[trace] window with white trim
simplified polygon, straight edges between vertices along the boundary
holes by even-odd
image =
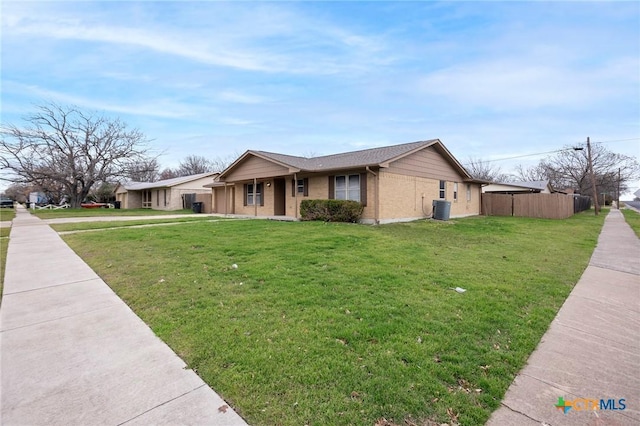
[[[453,187],[453,198],[454,202],[457,202],[458,198],[458,183],[456,182],[454,182]]]
[[[441,199],[445,199],[446,197],[446,181],[442,180],[440,180],[439,183],[439,198]]]
[[[471,188],[471,184],[467,184],[466,187],[466,197],[467,201],[471,201],[472,195]]]
[[[254,184],[247,184],[246,191],[246,205],[254,205],[254,200],[256,205],[262,205],[262,194],[263,184],[259,182],[256,186],[256,190],[254,195]],[[253,199],[255,194],[255,200]]]
[[[335,199],[344,200],[350,200],[360,202],[361,197],[360,190],[360,174],[354,174],[352,175],[341,175],[335,176]]]

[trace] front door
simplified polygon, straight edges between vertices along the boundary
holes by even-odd
[[[278,216],[282,216],[286,214],[286,205],[285,201],[286,197],[286,188],[285,179],[274,179],[274,215]]]

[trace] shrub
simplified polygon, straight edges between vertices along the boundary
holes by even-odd
[[[327,200],[302,200],[300,207],[300,211],[302,220],[311,221],[340,222],[358,222],[363,212],[363,207],[361,203],[349,200],[339,200],[329,199]]]

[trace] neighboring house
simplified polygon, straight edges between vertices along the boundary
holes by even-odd
[[[153,182],[131,182],[119,184],[116,188],[116,201],[120,201],[121,207],[126,209],[141,208],[146,208],[158,210],[177,210],[187,208],[191,208],[191,203],[198,194],[204,194],[209,198],[211,194],[211,190],[204,188],[205,184],[211,183],[218,174],[214,172],[200,174],[180,177]],[[188,194],[196,194],[195,197]]]
[[[543,181],[532,181],[524,182],[502,183],[490,183],[482,188],[482,193],[518,194],[523,193],[547,193],[547,194],[555,192],[550,185],[548,180]]]
[[[300,217],[300,201],[307,199],[347,199],[361,202],[364,206],[362,221],[366,223],[381,223],[414,220],[431,216],[433,200],[447,200],[451,202],[450,216],[456,217],[480,214],[481,192],[480,181],[474,180],[438,139],[310,158],[260,151],[247,151],[219,175],[214,184],[205,185],[213,189],[213,212],[219,213],[268,217],[277,216]]]

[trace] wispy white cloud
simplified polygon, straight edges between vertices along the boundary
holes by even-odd
[[[4,33],[14,37],[43,38],[92,42],[135,47],[162,54],[172,55],[203,64],[242,70],[275,73],[329,74],[367,68],[360,61],[383,62],[383,56],[375,57],[382,47],[380,37],[356,34],[281,7],[271,6],[260,14],[241,13],[232,24],[213,19],[206,27],[201,26],[202,18],[193,28],[161,26],[153,22],[143,27],[123,23],[127,19],[122,19],[119,24],[97,21],[90,14],[68,17],[68,9],[52,15],[47,14],[10,11],[3,17]],[[322,47],[330,49],[323,52]]]
[[[165,99],[151,99],[146,102],[126,103],[122,104],[93,98],[88,98],[45,88],[35,85],[27,85],[5,80],[3,83],[3,90],[7,93],[14,93],[19,92],[25,95],[30,95],[48,102],[73,105],[93,110],[124,114],[135,116],[149,116],[151,117],[177,119],[193,116],[194,107]]]

